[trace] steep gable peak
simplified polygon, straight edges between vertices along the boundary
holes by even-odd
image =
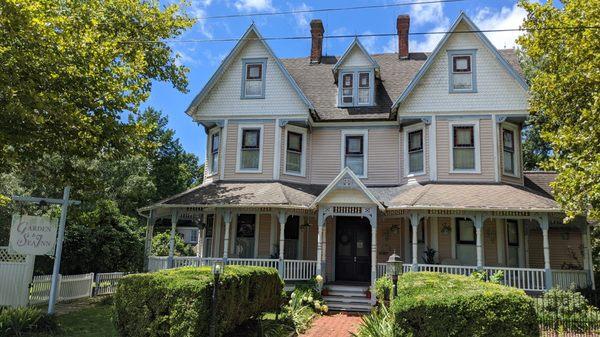
[[[366,67],[375,69],[377,71],[380,69],[379,64],[372,57],[357,37],[355,37],[344,53],[339,59],[332,69],[333,73],[336,74],[340,69],[348,66],[353,67]]]

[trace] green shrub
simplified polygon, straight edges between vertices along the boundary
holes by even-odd
[[[43,313],[40,309],[31,307],[25,308],[0,308],[0,336],[22,336],[22,335],[34,332],[52,332],[57,330],[57,325],[54,317]]]
[[[153,273],[129,275],[120,280],[114,299],[116,326],[122,336],[208,336],[211,319],[211,300],[213,288],[213,276],[209,267],[186,267]],[[264,312],[277,310],[282,305],[283,282],[274,268],[227,266],[221,276],[218,288],[216,336],[220,336],[232,330],[243,322]]]
[[[359,326],[356,334],[352,333],[352,337],[412,337],[413,334],[407,332],[397,324],[396,320],[392,312],[383,304],[378,310],[374,311],[369,315],[363,316],[361,325]]]
[[[553,288],[536,301],[536,309],[540,323],[545,327],[554,330],[566,329],[570,331],[576,331],[580,332],[592,330],[600,325],[600,310],[589,304],[586,298],[581,294],[573,290],[562,290],[558,288]]]
[[[376,280],[375,285],[375,295],[378,302],[382,303],[386,300],[390,300],[393,296],[393,282],[390,276],[383,276]]]
[[[519,336],[540,336],[536,318],[533,300],[522,291],[517,289],[491,283],[479,281],[473,278],[455,275],[435,273],[420,272],[418,273],[406,273],[399,278],[398,287],[398,297],[393,300],[391,310],[394,314],[399,325],[405,328],[416,336],[436,337],[441,336],[496,336],[500,337]]]
[[[152,241],[152,255],[157,256],[169,256],[170,238],[170,232],[163,232],[155,235]],[[194,253],[191,245],[186,244],[181,236],[176,235],[174,239],[174,256],[190,256],[194,255]]]

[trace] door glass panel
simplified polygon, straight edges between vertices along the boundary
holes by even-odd
[[[357,239],[356,242],[356,256],[365,257],[365,256],[369,256],[370,249],[371,249],[369,241],[369,237],[370,233],[367,232],[362,230],[360,230],[356,232]]]

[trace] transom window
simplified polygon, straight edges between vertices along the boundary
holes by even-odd
[[[423,153],[424,155],[423,142],[423,129],[414,131],[408,133],[408,173],[411,174],[423,172],[424,168]]]
[[[210,174],[214,174],[218,172],[219,160],[220,135],[220,132],[216,131],[218,132],[213,133],[211,137],[210,144],[211,142],[210,161]]]
[[[237,257],[244,258],[250,258],[254,257],[255,236],[256,224],[256,214],[239,214],[237,218],[237,225],[236,238],[234,250]]]
[[[242,171],[260,171],[261,165],[261,128],[248,127],[241,129],[241,137],[238,161],[238,169]]]
[[[295,174],[302,175],[304,170],[303,169],[303,139],[304,135],[302,133],[289,131],[287,133],[286,158],[285,169],[286,173],[290,173]]]
[[[255,59],[251,60],[243,60],[243,65],[244,71],[242,91],[242,98],[264,98],[265,81],[265,77],[266,59]]]
[[[365,143],[364,139],[364,135],[346,135],[344,140],[345,144],[344,149],[344,163],[345,167],[349,167],[357,176],[365,176],[365,162],[366,164],[365,158],[364,147]]]
[[[503,129],[503,161],[504,163],[503,168],[505,173],[511,174],[515,174],[515,145],[514,132],[511,130]]]
[[[450,92],[476,92],[475,73],[475,50],[470,51],[449,51],[449,80]]]
[[[473,221],[469,219],[465,218],[456,218],[456,222],[457,242],[459,244],[476,244],[476,233]]]
[[[453,170],[476,170],[476,156],[475,145],[474,126],[453,126]]]
[[[354,71],[350,72],[346,71],[341,73],[340,84],[340,99],[339,106],[346,106],[372,105],[374,93],[373,86],[373,71]],[[356,85],[356,81],[358,81],[358,85]]]

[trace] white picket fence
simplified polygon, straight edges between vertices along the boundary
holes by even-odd
[[[120,272],[115,272],[113,273],[97,273],[95,279],[94,296],[101,295],[113,294],[116,290],[117,285],[120,279],[127,274]]]
[[[35,256],[27,256],[19,254],[12,254],[7,247],[2,246],[0,249],[0,307],[6,306],[17,307],[22,307],[27,305],[29,296],[29,291],[28,286],[32,279]]]
[[[96,295],[105,295],[114,293],[119,280],[126,274],[116,271],[115,273],[94,273],[74,275],[59,275],[58,290],[58,302],[90,297]],[[49,299],[51,283],[51,275],[40,275],[34,277],[31,286],[29,296],[29,304],[32,305],[47,303]]]

